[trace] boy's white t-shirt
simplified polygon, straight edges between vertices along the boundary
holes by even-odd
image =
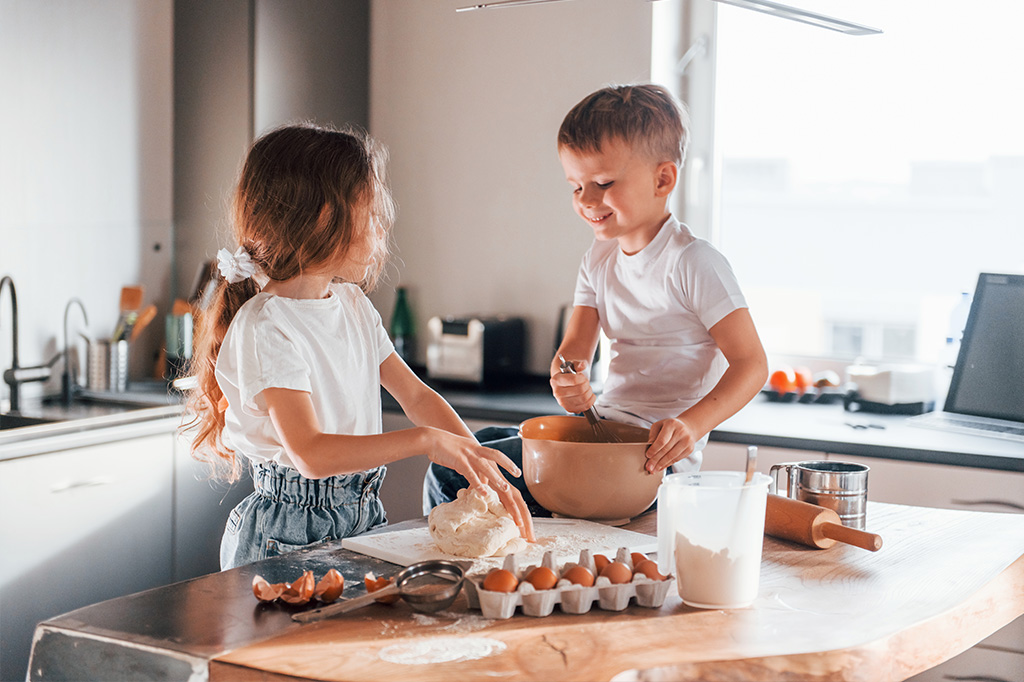
[[[594,408],[604,417],[646,426],[663,419],[675,417],[699,401],[717,384],[728,364],[708,330],[730,313],[747,305],[727,259],[706,240],[696,238],[688,228],[671,216],[648,245],[634,255],[623,254],[616,240],[595,241],[583,258],[577,281],[573,305],[597,308],[602,329],[610,341],[611,357],[605,384]]]
[[[327,299],[292,299],[261,292],[242,305],[231,322],[218,355],[215,377],[228,401],[222,438],[226,446],[256,461],[268,461],[295,468],[272,423],[260,392],[268,388],[283,388],[309,392],[323,433],[369,435],[382,433],[380,385],[380,364],[395,350],[379,315],[361,289],[353,284],[332,284]]]

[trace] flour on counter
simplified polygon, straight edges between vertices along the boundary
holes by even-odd
[[[383,661],[403,665],[422,665],[473,660],[484,658],[504,651],[508,647],[505,643],[498,640],[480,637],[437,637],[424,639],[420,638],[411,638],[400,643],[388,646],[379,652],[379,656]]]
[[[486,628],[494,623],[493,619],[488,619],[476,614],[461,615],[442,611],[432,616],[423,614],[412,614],[413,619],[421,626],[439,625],[441,630],[454,633],[465,633],[477,631]]]

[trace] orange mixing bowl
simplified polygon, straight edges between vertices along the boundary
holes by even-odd
[[[542,506],[559,516],[585,519],[618,525],[643,512],[656,500],[663,473],[649,474],[645,469],[648,429],[605,419],[602,424],[622,442],[597,442],[593,429],[584,417],[570,416],[545,416],[527,420],[519,426],[523,445],[523,473],[528,489]]]

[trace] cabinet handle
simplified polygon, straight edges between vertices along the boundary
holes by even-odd
[[[115,480],[107,476],[99,476],[92,479],[59,483],[51,487],[51,493],[62,493],[73,489],[106,485],[113,483]]]
[[[986,505],[1007,507],[1008,508],[1024,512],[1024,505],[1009,501],[992,499],[968,500],[954,499],[950,501],[956,504],[966,506],[981,506]]]

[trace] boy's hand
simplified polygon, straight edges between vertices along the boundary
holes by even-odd
[[[585,372],[590,364],[584,360],[573,360],[572,363],[576,373],[563,373],[559,370],[557,359],[552,365],[550,383],[554,397],[561,407],[569,413],[577,414],[585,411],[594,405],[596,398]]]
[[[660,471],[692,454],[695,443],[699,440],[701,434],[696,434],[689,424],[679,418],[671,418],[656,422],[650,427],[649,444],[647,451],[647,462],[645,466],[648,472],[654,473]]]
[[[434,445],[428,452],[428,457],[431,461],[456,471],[467,479],[471,488],[486,485],[494,489],[503,505],[519,528],[522,536],[529,542],[535,542],[532,517],[520,491],[509,483],[502,474],[498,467],[504,468],[516,477],[523,475],[517,466],[502,452],[479,445],[475,439],[463,437],[438,429],[430,429]]]

